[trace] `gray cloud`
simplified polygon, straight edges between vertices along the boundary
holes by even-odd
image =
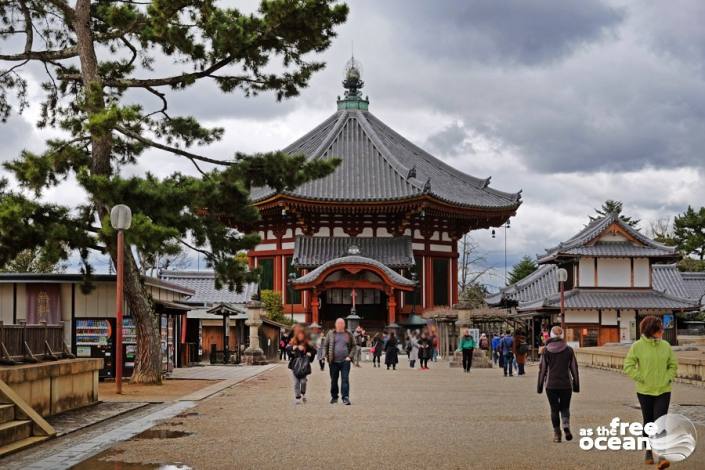
[[[393,27],[409,47],[433,60],[445,59],[504,64],[513,62],[532,65],[559,59],[572,51],[575,47],[598,39],[618,25],[623,17],[622,11],[601,1],[585,0],[563,0],[559,2],[550,0],[511,0],[507,1],[479,0],[456,2],[411,2],[399,0],[375,3],[391,18],[395,18]]]

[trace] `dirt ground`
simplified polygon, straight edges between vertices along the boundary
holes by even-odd
[[[474,468],[529,469],[644,469],[642,451],[582,451],[577,443],[579,429],[608,425],[615,416],[625,421],[640,421],[641,417],[632,382],[622,374],[586,368],[581,369],[582,392],[573,396],[572,425],[576,440],[554,444],[546,397],[536,393],[536,366],[527,367],[527,376],[506,378],[496,369],[475,369],[468,375],[443,363],[434,364],[429,371],[411,370],[403,360],[399,371],[375,370],[368,364],[351,372],[351,406],[328,404],[329,373],[315,370],[309,381],[308,404],[294,405],[290,373],[285,367],[279,367],[204,401],[187,414],[162,423],[155,430],[183,432],[172,437],[130,440],[114,446],[104,457],[121,465],[132,463],[153,464],[153,468],[178,463],[194,469],[272,469],[423,468],[446,469]],[[705,389],[689,385],[675,384],[671,411],[690,413],[697,426],[700,444],[689,459],[672,467],[678,469],[703,469],[705,460]]]
[[[101,382],[99,385],[99,397],[100,401],[113,402],[135,401],[138,402],[159,402],[175,400],[181,397],[216,383],[218,381],[204,380],[176,380],[171,379],[164,381],[162,385],[135,385],[127,383],[123,383],[123,392],[121,396],[116,393],[116,387],[114,382]]]

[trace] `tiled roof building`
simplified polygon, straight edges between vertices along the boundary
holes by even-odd
[[[486,298],[488,306],[515,308],[517,318],[525,318],[535,333],[561,321],[561,298],[557,272],[565,268],[567,277],[563,304],[567,339],[579,346],[594,346],[610,342],[631,341],[638,337],[637,325],[644,315],[663,315],[667,326],[665,336],[672,342],[676,341],[676,313],[694,311],[700,307],[705,290],[705,275],[679,272],[675,264],[678,256],[674,248],[653,241],[625,222],[614,212],[592,221],[572,238],[538,256],[539,268],[534,273]]]
[[[515,213],[521,203],[520,192],[504,192],[490,186],[490,179],[470,176],[434,157],[399,134],[370,112],[370,102],[361,92],[363,85],[358,64],[353,58],[348,64],[344,81],[345,95],[337,100],[337,112],[283,150],[290,154],[302,154],[309,159],[336,158],[341,162],[331,174],[288,191],[277,192],[269,187],[252,188],[251,197],[262,218],[258,228],[262,242],[248,254],[252,266],[261,271],[261,288],[283,292],[286,312],[293,308],[299,321],[329,325],[335,318],[355,312],[368,327],[380,327],[405,321],[412,311],[451,306],[458,301],[457,282],[458,240],[468,231],[499,226]],[[353,255],[355,262],[346,263],[339,260]],[[411,281],[413,271],[419,286]]]

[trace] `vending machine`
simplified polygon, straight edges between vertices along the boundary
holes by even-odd
[[[99,370],[99,378],[113,378],[115,371],[114,363],[115,353],[114,341],[115,319],[97,318],[81,318],[75,320],[75,340],[76,356],[81,357],[102,358],[104,361],[103,369]]]
[[[123,317],[123,352],[122,356],[123,360],[123,377],[130,377],[133,371],[136,358],[137,345],[136,332],[136,328],[134,320],[130,317]]]

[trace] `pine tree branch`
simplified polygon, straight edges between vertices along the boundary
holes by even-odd
[[[194,160],[221,166],[230,166],[234,163],[215,159],[196,154],[174,147],[170,146],[154,141],[121,126],[115,126],[116,131],[145,145],[169,152],[189,159],[195,164]]]

